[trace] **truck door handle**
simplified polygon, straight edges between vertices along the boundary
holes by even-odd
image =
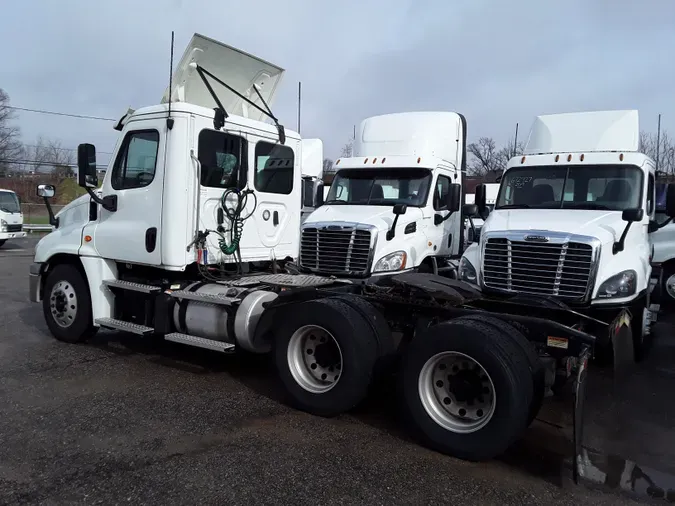
[[[279,224],[279,216],[278,211],[274,211],[273,216],[273,225],[276,226]]]

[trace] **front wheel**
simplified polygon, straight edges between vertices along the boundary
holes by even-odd
[[[494,327],[475,320],[459,318],[430,328],[417,337],[410,345],[401,372],[399,386],[405,414],[408,424],[418,438],[430,448],[461,459],[473,461],[488,460],[503,453],[524,431],[528,425],[533,396],[533,383],[528,357],[520,345]]]
[[[45,282],[43,298],[43,312],[48,327],[54,337],[59,340],[70,343],[77,343],[85,341],[93,336],[99,330],[93,324],[90,292],[85,278],[74,265],[62,264],[55,267],[50,271]]]
[[[5,244],[6,240],[7,239],[2,239],[4,240],[0,240],[0,247],[1,247]]]

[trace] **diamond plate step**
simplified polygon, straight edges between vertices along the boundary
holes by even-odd
[[[214,304],[229,305],[240,302],[240,299],[219,294],[209,294],[179,290],[171,292],[172,297],[181,299]]]
[[[171,341],[197,347],[199,347],[215,351],[223,352],[234,351],[235,346],[232,344],[220,341],[210,340],[186,334],[178,333],[171,333],[166,335],[165,334],[165,339]]]
[[[121,280],[104,280],[103,283],[105,285],[112,288],[118,288],[133,291],[144,293],[151,293],[158,292],[162,289],[160,287],[127,281]]]
[[[94,322],[102,327],[117,330],[124,331],[144,336],[153,333],[154,329],[150,327],[112,318],[98,318]]]

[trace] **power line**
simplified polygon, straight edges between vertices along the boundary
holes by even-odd
[[[53,149],[67,151],[77,151],[77,148],[68,148],[56,147],[48,146],[50,147],[36,145],[24,144],[25,147],[32,147],[36,148]],[[100,151],[97,150],[97,154],[107,154],[112,155],[112,152],[108,152]]]
[[[25,165],[29,165],[37,167],[41,166],[58,167],[68,167],[75,168],[78,166],[76,164],[66,163],[51,162],[47,162],[35,160],[14,160],[0,159],[0,163],[11,164]],[[97,168],[107,169],[107,165],[96,165]]]
[[[110,121],[114,122],[118,120],[110,118],[96,116],[67,113],[36,109],[26,108],[6,105],[5,108],[21,111],[37,113],[41,114],[45,114],[70,117],[82,119],[87,119],[105,121]]]

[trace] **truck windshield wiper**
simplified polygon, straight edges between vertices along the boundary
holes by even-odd
[[[328,200],[323,203],[325,204],[346,204],[349,202],[341,200],[334,199],[332,200]]]
[[[15,212],[5,207],[0,207],[0,211],[6,212],[9,213],[13,213]]]
[[[530,208],[530,205],[526,204],[509,204],[507,205],[503,205],[496,208],[497,210],[506,209],[523,209]]]

